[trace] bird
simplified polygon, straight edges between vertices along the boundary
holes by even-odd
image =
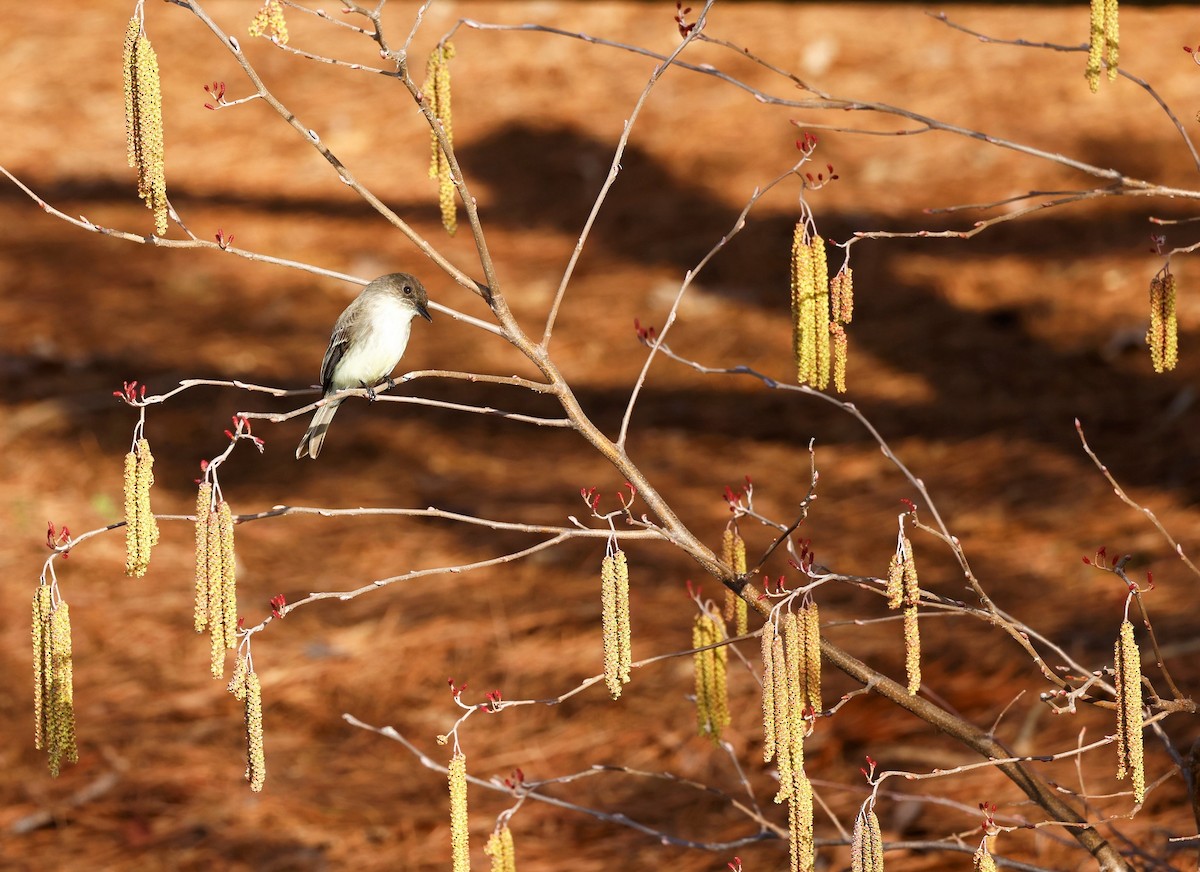
[[[296,451],[297,460],[307,456],[315,460],[319,455],[330,424],[342,401],[336,396],[339,391],[356,388],[367,388],[369,399],[374,399],[373,387],[385,380],[392,386],[391,373],[406,350],[414,317],[419,316],[432,323],[426,290],[419,280],[407,273],[395,273],[382,276],[370,282],[337,319],[321,365],[320,381],[326,403],[317,409]]]

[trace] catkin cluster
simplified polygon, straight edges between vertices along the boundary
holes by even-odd
[[[853,270],[847,265],[834,276],[830,283],[831,318],[829,328],[831,335],[831,353],[834,387],[840,393],[846,393],[846,371],[848,352],[848,338],[845,327],[851,322],[853,315]]]
[[[126,535],[126,574],[133,577],[143,577],[147,570],[153,546],[159,541],[159,530],[150,505],[150,489],[154,482],[153,469],[154,460],[147,440],[141,437],[137,442],[134,450],[126,454],[124,459],[123,482]]]
[[[1135,803],[1143,803],[1145,793],[1145,778],[1143,748],[1143,715],[1141,669],[1141,654],[1135,639],[1132,625],[1127,619],[1121,625],[1114,656],[1117,696],[1116,700],[1118,763],[1117,778],[1122,779],[1129,775]]]
[[[737,577],[744,577],[747,571],[746,544],[735,527],[731,526],[726,528],[723,538],[723,562],[730,567]],[[732,590],[726,587],[724,617],[725,621],[734,623],[734,635],[741,636],[748,633],[748,606],[745,600]]]
[[[1161,373],[1175,369],[1178,358],[1178,327],[1176,311],[1176,298],[1177,284],[1175,276],[1170,272],[1169,268],[1165,268],[1153,277],[1150,286],[1150,322],[1146,337],[1146,341],[1150,348],[1153,367],[1156,373]]]
[[[455,55],[455,49],[452,43],[446,42],[437,46],[427,62],[426,78],[422,89],[429,108],[441,125],[448,144],[453,142],[451,99],[451,82],[449,62]],[[439,188],[439,201],[443,226],[449,234],[454,235],[457,226],[455,190],[448,158],[439,143],[436,131],[431,130],[431,162],[428,177],[437,179]]]
[[[794,230],[791,260],[791,298],[794,352],[798,382],[822,390],[828,387],[832,375],[835,387],[840,393],[845,391],[848,342],[845,326],[852,319],[853,309],[852,271],[845,267],[830,281],[828,271],[825,240],[818,234],[811,233],[806,221],[800,220]]]
[[[490,835],[483,853],[491,858],[491,872],[516,872],[515,852],[512,834],[508,826],[504,825]]]
[[[719,743],[723,729],[730,724],[727,688],[727,645],[721,644],[727,638],[723,621],[707,613],[702,613],[696,616],[693,628],[692,646],[696,650],[693,657],[698,730],[700,735],[709,737]]]
[[[776,759],[781,784],[774,802],[788,802],[791,858],[791,870],[807,870],[812,868],[814,860],[812,817],[813,799],[811,786],[804,771],[804,742],[807,732],[805,711],[821,711],[819,613],[815,603],[809,602],[798,613],[786,612],[776,622],[767,622],[762,637],[763,683],[764,763]]]
[[[142,19],[136,14],[129,22],[124,44],[123,59],[128,162],[130,167],[136,169],[138,193],[155,216],[155,233],[162,237],[167,232],[168,203],[166,195],[161,89],[156,53],[144,31]]]
[[[68,604],[60,598],[56,605],[53,601],[53,592],[50,584],[41,584],[35,593],[32,610],[32,631],[34,678],[35,747],[48,752],[49,771],[57,778],[64,761],[75,764],[78,760],[73,703],[73,669],[70,618]]]
[[[1089,49],[1085,76],[1093,93],[1098,92],[1101,70],[1107,64],[1107,73],[1109,81],[1114,81],[1118,76],[1119,39],[1118,0],[1091,0],[1090,9],[1090,32]]]
[[[284,17],[283,6],[280,0],[267,0],[256,14],[248,28],[249,37],[256,38],[266,35],[280,45],[286,45],[289,39],[289,35],[286,21]]]
[[[620,697],[623,684],[630,682],[631,656],[630,610],[629,597],[629,572],[625,553],[619,548],[604,557],[602,564],[602,628],[604,647],[604,672],[606,686],[615,700]]]
[[[910,695],[915,695],[919,690],[921,682],[920,642],[917,607],[920,598],[919,583],[911,544],[907,537],[901,536],[898,548],[892,559],[889,567],[886,590],[889,609],[903,609],[904,632],[907,687]]]
[[[265,762],[261,686],[259,676],[249,668],[247,656],[242,655],[237,658],[233,676],[227,688],[235,698],[244,702],[244,713],[247,747],[247,766],[245,772],[245,776],[253,792],[260,792],[265,782],[266,770]]]
[[[236,568],[234,546],[234,524],[231,509],[226,501],[221,500],[213,507],[213,485],[204,480],[198,490],[195,520],[195,587],[194,626],[197,634],[208,628],[210,636],[210,666],[213,677],[218,680],[224,676],[225,650],[235,648],[237,644]]]
[[[872,805],[869,801],[861,808],[854,825],[851,843],[851,872],[884,872],[884,851],[880,823]]]
[[[973,866],[974,872],[997,872],[997,865],[992,855],[988,844],[990,837],[985,837],[981,842],[977,850],[973,855]]]
[[[764,763],[776,758],[782,784],[775,801],[781,802],[789,796],[788,776],[803,765],[803,741],[807,732],[805,713],[822,711],[821,692],[819,611],[815,603],[810,602],[801,608],[800,613],[785,612],[776,623],[767,623],[762,636],[763,684]]]
[[[815,846],[813,828],[813,793],[811,784],[803,769],[796,769],[793,775],[794,787],[788,802],[790,872],[813,872],[815,865]]]
[[[467,806],[467,784],[465,755],[456,749],[448,767],[448,778],[450,798],[451,835],[452,851],[452,872],[469,872],[470,858]]]

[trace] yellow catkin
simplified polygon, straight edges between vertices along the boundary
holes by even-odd
[[[723,560],[739,578],[747,573],[746,552],[746,545],[739,533],[730,526],[724,532],[722,548]],[[727,622],[734,622],[736,636],[748,634],[748,607],[746,602],[731,589],[726,588],[724,617]]]
[[[265,760],[261,684],[257,672],[246,672],[245,681],[245,721],[247,745],[247,761],[246,778],[253,792],[261,792],[265,783],[266,771]]]
[[[452,872],[468,872],[470,865],[469,838],[467,807],[467,785],[465,756],[457,750],[452,757],[448,769],[448,779],[450,798],[450,813],[452,856]]]
[[[484,853],[491,858],[491,872],[515,872],[516,868],[514,843],[510,828],[506,825],[490,834]]]
[[[910,540],[903,538],[903,604],[908,605],[915,605],[920,600],[919,581],[915,560],[915,556]]]
[[[1126,717],[1126,712],[1124,704],[1124,689],[1126,680],[1123,673],[1123,654],[1121,641],[1119,637],[1114,644],[1114,672],[1116,691],[1115,701],[1117,754],[1118,758],[1116,775],[1119,780],[1124,780],[1128,774],[1128,761]]]
[[[985,837],[974,854],[972,859],[974,872],[996,872],[997,865],[988,847],[987,843],[988,839]]]
[[[423,92],[430,109],[444,131],[447,143],[453,143],[451,97],[451,80],[448,62],[456,55],[453,43],[447,42],[436,47],[428,62]],[[435,131],[431,131],[431,160],[429,176],[438,180],[439,188],[439,205],[441,210],[443,227],[453,236],[457,227],[455,190],[448,158],[441,146]]]
[[[601,575],[602,595],[602,629],[604,653],[604,674],[606,686],[614,699],[618,699],[622,692],[620,642],[620,633],[617,588],[618,584],[615,560],[613,554],[606,554],[602,561]]]
[[[807,698],[807,687],[803,671],[805,660],[801,626],[801,622],[793,612],[785,612],[781,619],[784,638],[786,681],[788,693],[788,712],[790,745],[793,769],[799,769],[803,763],[803,739],[807,731],[804,716]]]
[[[51,622],[54,608],[52,592],[47,595],[43,623],[43,637],[44,641],[42,654],[43,692],[43,712],[42,716],[43,736],[43,748],[48,751],[53,745],[53,739],[55,655]]]
[[[853,270],[848,266],[844,266],[830,282],[831,306],[831,320],[843,324],[849,324],[853,317]]]
[[[1125,679],[1123,673],[1123,656],[1121,639],[1119,638],[1114,644],[1114,674],[1116,690],[1115,704],[1116,724],[1115,738],[1117,746],[1117,778],[1122,781],[1128,776],[1128,754],[1126,742],[1126,732],[1124,698]]]
[[[1104,37],[1107,69],[1108,81],[1115,81],[1119,71],[1119,17],[1118,0],[1104,0]]]
[[[166,234],[168,211],[164,166],[164,147],[160,80],[157,56],[143,28],[143,21],[136,15],[129,23],[124,46],[123,61],[125,82],[127,145],[130,166],[136,169],[138,193],[155,216],[155,232],[161,236]]]
[[[773,654],[775,637],[776,639],[774,624],[768,621],[763,630],[760,641],[761,645],[761,658],[763,666],[762,695],[762,706],[764,737],[763,758],[765,764],[773,759],[776,749],[775,718],[774,704],[775,700],[775,683],[777,679],[777,671]]]
[[[712,650],[714,658],[712,700],[713,706],[714,741],[719,741],[724,730],[731,722],[728,700],[727,671],[728,665],[728,645],[722,645]],[[727,637],[724,623],[719,620],[713,620],[713,633],[714,641],[724,641]]]
[[[1105,46],[1105,12],[1106,0],[1090,0],[1089,48],[1085,73],[1085,77],[1092,92],[1096,94],[1098,90]]]
[[[848,337],[843,324],[834,323],[830,325],[831,341],[831,362],[834,387],[838,393],[845,393],[847,389],[846,384],[846,379],[848,355]]]
[[[794,800],[797,773],[802,775],[806,726],[804,718],[804,703],[806,688],[802,674],[803,648],[800,636],[800,626],[794,613],[786,612],[779,618],[782,632],[781,655],[776,663],[777,676],[776,687],[782,687],[783,693],[776,693],[776,752],[780,778],[780,787],[774,799],[776,803]]]
[[[884,872],[882,833],[875,810],[864,805],[856,818],[851,840],[851,872]]]
[[[772,644],[772,656],[775,678],[773,682],[774,696],[773,710],[776,757],[780,787],[774,799],[776,803],[783,802],[789,794],[793,785],[791,759],[791,726],[788,701],[788,686],[786,678],[786,659],[784,641],[780,635],[775,635]]]
[[[812,312],[813,322],[811,332],[815,346],[815,380],[811,382],[812,386],[822,390],[828,386],[831,377],[829,283],[825,240],[819,235],[814,235],[810,243],[812,254],[810,262],[813,275],[812,282],[814,301]]]
[[[902,604],[904,592],[904,564],[898,551],[891,559],[889,566],[886,586],[887,604],[890,609],[898,609]]]
[[[746,635],[749,631],[748,604],[740,595],[735,600],[734,616],[735,634],[739,636]],[[740,577],[745,575],[747,571],[746,548],[744,540],[737,536],[734,545],[734,570]]]
[[[63,761],[74,763],[78,762],[73,701],[73,669],[71,629],[68,604],[62,599],[50,614],[49,631],[51,658],[49,697],[43,701],[49,712],[47,727],[46,743],[49,754],[49,768],[51,775],[57,777],[60,772]]]
[[[1152,278],[1150,289],[1150,325],[1145,338],[1150,348],[1153,367],[1156,374],[1175,369],[1178,357],[1178,327],[1176,311],[1176,296],[1177,284],[1175,276],[1167,269]]]
[[[912,545],[907,537],[902,537],[899,548],[890,568],[887,589],[889,607],[894,609],[903,607],[903,630],[905,646],[905,661],[909,695],[915,695],[919,690],[921,682],[920,653],[920,642],[917,607],[920,600],[919,582]]]
[[[847,266],[841,269],[829,283],[830,304],[830,321],[828,326],[832,375],[834,386],[839,393],[845,393],[848,355],[848,337],[845,327],[853,318],[853,287],[852,270]]]
[[[723,614],[724,619],[728,622],[736,620],[737,612],[737,602],[739,598],[733,590],[725,588],[725,600]]]
[[[907,605],[904,610],[903,615],[905,650],[905,660],[907,680],[907,688],[910,695],[916,695],[920,688],[922,678],[921,673],[921,654],[917,607],[913,605]]]
[[[730,723],[726,680],[727,650],[726,646],[707,647],[723,641],[726,637],[722,623],[707,614],[697,615],[693,628],[693,647],[698,649],[694,655],[695,681],[698,733],[719,743],[723,729]]]
[[[257,13],[248,28],[248,33],[253,39],[266,35],[282,46],[288,43],[289,35],[282,4],[279,0],[267,0]]]
[[[140,194],[155,217],[155,233],[164,237],[167,231],[168,208],[165,179],[165,154],[160,84],[157,56],[148,38],[144,34],[139,38],[136,50],[139,80],[147,83],[146,87],[139,88],[139,102],[140,130],[143,138],[142,153],[144,168]]]
[[[1140,652],[1134,636],[1133,627],[1129,621],[1124,621],[1121,626],[1115,654],[1115,663],[1117,680],[1118,750],[1120,757],[1118,765],[1118,778],[1130,777],[1135,803],[1142,803],[1145,795],[1145,780],[1143,746],[1143,713]]]
[[[801,220],[795,225],[791,255],[791,292],[793,335],[793,347],[798,384],[811,384],[816,378],[816,351],[812,331],[815,308],[815,292],[813,284],[812,252],[808,244],[805,221]]]
[[[47,739],[47,731],[48,707],[50,702],[52,673],[50,651],[50,616],[52,609],[52,593],[50,585],[40,584],[35,592],[32,608],[32,629],[34,685],[35,745],[36,750],[44,750]]]
[[[695,650],[693,656],[694,688],[697,716],[698,729],[701,735],[708,735],[711,719],[709,692],[711,685],[711,652],[699,650],[709,643],[707,620],[704,615],[697,615],[693,623],[692,646]]]
[[[154,460],[147,440],[143,438],[138,440],[136,448],[135,486],[137,506],[137,525],[138,555],[143,568],[140,574],[144,575],[149,562],[152,549],[159,541],[159,529],[150,504],[150,492],[154,482],[153,467]]]
[[[130,576],[137,577],[144,574],[146,566],[139,553],[138,518],[139,507],[136,477],[137,455],[132,451],[125,455],[123,469],[123,485],[125,524],[126,556],[125,573]]]
[[[218,511],[212,510],[207,523],[208,536],[206,576],[207,580],[208,626],[210,637],[210,670],[214,679],[221,679],[224,674],[224,656],[225,648],[223,598],[223,567],[220,522]]]
[[[622,683],[628,683],[631,679],[632,654],[631,649],[631,629],[629,587],[629,570],[625,553],[618,549],[614,555],[617,581],[617,606],[619,622],[620,674]]]
[[[433,53],[425,63],[425,83],[421,85],[421,91],[434,117],[438,117],[438,103],[437,80],[438,68],[442,63],[442,48],[433,48]],[[442,162],[445,157],[442,153],[442,145],[438,141],[437,133],[430,132],[430,179],[437,179],[442,172]]]
[[[195,583],[194,628],[197,633],[202,633],[207,626],[209,614],[208,587],[208,539],[209,533],[208,524],[212,507],[212,483],[205,481],[199,485],[196,504],[195,529]]]
[[[802,646],[802,668],[805,685],[804,703],[815,712],[823,711],[821,688],[821,652],[820,619],[818,607],[815,602],[810,602],[801,609],[799,617]]]
[[[238,700],[245,700],[247,691],[246,687],[248,670],[248,658],[243,654],[236,658],[235,665],[232,677],[227,687],[228,691]]]
[[[813,794],[811,784],[803,770],[797,768],[794,775],[795,783],[789,803],[789,851],[791,872],[811,872],[815,866],[815,845],[813,835]]]
[[[231,510],[227,502],[223,500],[218,503],[218,514],[221,556],[221,588],[224,646],[230,650],[237,647],[237,606],[236,583],[236,561],[234,547],[234,523]]]
[[[1177,364],[1178,356],[1178,328],[1176,308],[1177,284],[1174,274],[1168,273],[1165,280],[1165,297],[1164,318],[1166,325],[1166,335],[1164,349],[1164,365],[1166,369],[1173,370]]]
[[[733,543],[732,556],[732,568],[739,576],[747,574],[747,559],[745,542],[740,535],[735,532]]]
[[[728,566],[732,568],[733,564],[733,544],[735,535],[732,528],[727,527],[723,533],[722,550],[722,561]],[[726,588],[725,597],[724,617],[727,622],[734,620],[736,613],[736,607],[735,602],[738,596],[730,589]]]
[[[917,606],[920,599],[919,582],[912,545],[907,537],[901,537],[900,543],[889,567],[886,589],[888,606],[893,609],[903,608],[903,618],[907,687],[910,695],[915,695],[919,690],[921,682],[920,657],[920,643]]]
[[[1149,325],[1146,336],[1146,341],[1150,349],[1153,368],[1156,373],[1161,373],[1166,370],[1164,365],[1165,333],[1164,305],[1166,295],[1164,282],[1161,274],[1157,274],[1151,279],[1150,288],[1150,316]]]
[[[137,103],[135,88],[135,49],[142,26],[140,18],[135,16],[129,21],[123,47],[123,66],[128,167],[139,168],[141,140],[138,130]]]

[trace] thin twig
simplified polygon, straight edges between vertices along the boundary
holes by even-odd
[[[522,796],[564,809],[585,814],[600,820],[624,826],[652,837],[661,842],[681,847],[700,849],[712,852],[726,852],[768,839],[781,838],[786,831],[777,826],[764,823],[765,828],[753,835],[723,842],[704,842],[678,837],[636,821],[621,813],[612,813],[584,806],[541,793],[538,789],[548,783],[559,783],[613,770],[586,770],[573,776],[563,776],[553,781],[518,786]],[[361,721],[348,713],[343,713],[343,719],[352,726],[379,734],[400,743],[426,768],[442,773],[447,771],[446,767],[428,756],[391,726],[377,727]],[[474,785],[502,793],[514,794],[514,789],[495,781],[482,779],[468,774],[467,780]],[[753,817],[753,813],[734,799],[729,804]],[[619,769],[630,774],[642,774],[633,770]]]
[[[594,223],[621,168],[621,160],[637,120],[654,87],[675,60],[691,42],[699,37],[706,23],[707,15],[715,0],[706,0],[695,25],[684,37],[675,49],[653,71],[625,123],[614,152],[606,178],[593,203],[560,282],[547,317],[540,344],[544,348],[549,346],[557,316],[568,286]],[[622,435],[617,441],[618,448],[624,445],[624,425]]]
[[[1158,519],[1154,512],[1131,498],[1123,489],[1087,442],[1080,419],[1075,418],[1075,426],[1084,451],[1113,488],[1116,495],[1127,505],[1145,516],[1168,543],[1187,568],[1200,579],[1200,569],[1184,552],[1183,546],[1178,542]]]
[[[1046,42],[1035,42],[1022,39],[1005,39],[993,37],[973,30],[953,21],[943,12],[936,13],[928,12],[926,14],[953,29],[973,36],[983,43],[1042,49],[1060,52],[1087,53],[1090,47],[1086,44],[1070,46]],[[1145,80],[1128,72],[1123,68],[1117,68],[1118,75],[1136,84],[1148,93],[1162,109],[1183,140],[1198,170],[1200,170],[1200,155],[1182,123],[1158,92]]]
[[[675,296],[665,322],[655,342],[650,344],[650,349],[632,389],[623,414],[616,445],[623,450],[626,442],[634,408],[657,352],[659,346],[674,324],[684,296],[696,277],[704,268],[745,226],[747,216],[759,199],[783,181],[794,175],[807,158],[806,157],[762,187],[755,190],[735,220],[730,230],[715,243],[694,268],[688,270]]]

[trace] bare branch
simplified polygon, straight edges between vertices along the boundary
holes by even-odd
[[[1134,500],[1127,494],[1087,442],[1081,422],[1076,418],[1075,426],[1084,451],[1113,488],[1115,494],[1127,505],[1140,513],[1149,520],[1192,574],[1200,578],[1200,569],[1184,552],[1183,546],[1177,542],[1156,516],[1153,511]]]
[[[624,449],[634,408],[660,344],[674,324],[684,296],[696,277],[704,268],[746,225],[746,218],[758,200],[784,180],[793,176],[803,163],[803,159],[760,189],[756,189],[737,217],[731,229],[709,250],[695,267],[687,272],[674,299],[666,320],[658,336],[658,342],[651,344],[649,353],[635,382],[624,412],[616,444],[619,449]]]
[[[626,121],[614,153],[607,176],[592,206],[560,282],[546,320],[541,342],[543,348],[548,347],[561,303],[594,223],[621,168],[621,160],[636,122],[653,88],[671,65],[690,43],[699,37],[705,25],[708,12],[716,0],[706,0],[693,29],[688,32],[670,55],[655,68]],[[617,442],[618,447],[624,447],[624,425],[621,436]]]

